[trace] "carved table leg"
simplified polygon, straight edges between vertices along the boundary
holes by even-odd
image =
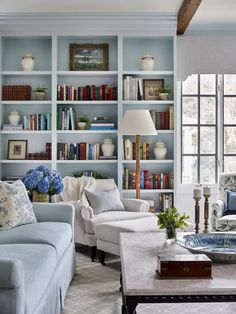
[[[90,254],[91,260],[93,263],[96,257],[97,247],[95,246],[91,247],[90,248]]]
[[[101,264],[104,265],[105,265],[105,257],[106,253],[104,251],[100,251],[99,259]]]

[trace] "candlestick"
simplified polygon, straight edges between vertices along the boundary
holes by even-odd
[[[209,205],[208,198],[211,196],[207,195],[204,195],[205,199],[204,206],[204,231],[202,232],[207,233],[209,233],[208,225],[209,213]]]
[[[195,232],[196,234],[199,233],[199,229],[200,215],[200,208],[199,204],[201,197],[194,197],[195,203]],[[200,193],[196,194],[199,195],[199,194]]]
[[[210,196],[211,194],[211,189],[207,186],[203,188],[203,195],[206,196]]]
[[[193,197],[194,199],[198,198],[201,199],[201,189],[197,188],[193,190]]]

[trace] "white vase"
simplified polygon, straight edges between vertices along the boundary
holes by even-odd
[[[131,139],[126,139],[125,142],[125,159],[128,160],[132,160],[133,158],[133,145],[131,141],[129,140]]]
[[[18,111],[14,110],[13,111],[12,110],[8,116],[8,120],[9,118],[10,125],[15,126],[17,126],[19,123],[20,119],[20,115]]]
[[[35,65],[35,61],[34,57],[30,54],[27,54],[23,56],[21,60],[21,66],[23,71],[32,71],[34,69]]]
[[[164,142],[160,141],[158,142],[156,142],[154,146],[154,155],[156,160],[164,160],[166,158],[167,152],[167,148]]]
[[[45,100],[46,93],[44,92],[34,92],[35,98],[35,100],[40,100],[41,101]]]
[[[154,57],[148,54],[145,54],[141,59],[141,70],[144,71],[153,71],[155,63]]]
[[[161,100],[168,100],[169,98],[169,94],[167,93],[159,93],[159,96]]]
[[[85,122],[77,122],[77,126],[79,130],[85,130],[87,125],[87,123]]]
[[[103,155],[103,156],[108,157],[109,157],[113,156],[114,148],[115,148],[113,143],[112,140],[113,139],[104,139],[104,143],[101,146],[102,151]]]

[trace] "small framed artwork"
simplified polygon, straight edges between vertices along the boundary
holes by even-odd
[[[164,87],[164,79],[144,79],[143,82],[143,86],[144,100],[156,100],[160,99],[159,96],[159,91],[158,93],[159,88]]]
[[[70,43],[70,54],[69,67],[70,71],[108,71],[109,57],[109,55],[108,44],[76,44],[72,43],[71,45]]]
[[[11,160],[25,160],[27,157],[27,140],[8,140],[8,159]]]

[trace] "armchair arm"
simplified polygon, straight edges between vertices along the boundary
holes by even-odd
[[[24,283],[24,269],[22,263],[19,259],[1,258],[0,259],[0,289],[12,289],[17,288]]]
[[[127,211],[138,212],[147,212],[149,209],[149,205],[147,201],[138,199],[123,199],[121,200],[124,206]]]
[[[225,203],[221,200],[217,200],[216,202],[212,204],[211,222],[212,229],[215,230],[216,230],[216,225],[217,219],[221,218],[222,217],[224,213]]]

